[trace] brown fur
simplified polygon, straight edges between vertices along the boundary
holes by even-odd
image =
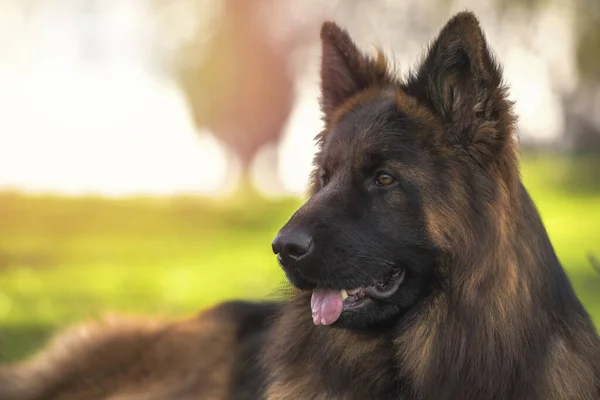
[[[289,221],[294,227],[321,211],[315,203],[323,200],[321,170],[341,165],[330,158],[344,145],[350,158],[366,153],[373,136],[364,135],[350,142],[339,138],[339,122],[376,98],[382,102],[395,95],[398,109],[413,125],[412,132],[428,151],[420,153],[420,164],[406,164],[401,174],[422,190],[423,212],[429,236],[441,253],[436,263],[441,287],[405,315],[390,329],[360,331],[313,326],[309,313],[310,294],[301,292],[283,309],[274,329],[274,343],[266,349],[265,362],[270,368],[268,399],[359,399],[372,398],[441,399],[573,399],[590,400],[600,398],[600,342],[588,315],[575,297],[568,280],[557,261],[537,211],[521,183],[518,170],[514,114],[501,78],[501,71],[493,59],[475,16],[463,12],[451,19],[430,48],[420,67],[403,82],[392,76],[379,57],[376,62],[359,53],[346,32],[327,22],[320,33],[323,41],[323,110],[326,128],[318,137],[321,148],[316,156],[310,196],[316,198]],[[438,176],[432,174],[431,164],[441,162],[448,192],[437,191]],[[485,202],[474,204],[474,190],[484,191]],[[345,207],[338,201],[336,209]],[[491,178],[493,187],[484,180]]]
[[[228,321],[215,321],[205,315],[200,318],[181,322],[166,322],[133,320],[120,318],[107,320],[102,323],[90,323],[72,328],[53,340],[42,357],[38,357],[14,367],[3,379],[3,398],[12,398],[11,393],[26,391],[29,398],[82,399],[87,398],[135,399],[140,398],[194,398],[196,391],[202,390],[208,398],[220,399],[225,397],[226,389],[229,385],[228,371],[231,367],[235,351],[230,351],[236,344]],[[196,376],[195,370],[202,370],[211,374],[206,376]]]
[[[112,317],[71,327],[53,339],[43,352],[28,360],[11,366],[0,367],[0,400],[80,400],[103,399],[117,400],[190,399],[254,399],[253,388],[247,388],[246,378],[238,376],[247,366],[240,361],[256,363],[243,346],[255,339],[254,335],[266,330],[267,321],[262,312],[273,313],[273,305],[249,305],[233,302],[223,304],[202,313],[198,317],[182,320],[143,319],[135,317]],[[259,378],[254,369],[254,380]]]

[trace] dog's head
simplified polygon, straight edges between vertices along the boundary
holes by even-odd
[[[346,31],[331,22],[322,25],[321,102],[326,129],[318,136],[320,148],[316,156],[310,198],[291,218],[273,241],[273,249],[290,282],[300,290],[312,291],[312,311],[315,324],[352,328],[369,327],[397,319],[435,288],[441,274],[439,257],[455,257],[452,248],[464,246],[478,230],[470,224],[485,212],[486,202],[495,199],[499,177],[510,176],[501,156],[503,148],[513,146],[510,137],[512,117],[498,66],[494,63],[476,18],[471,13],[460,13],[451,19],[431,46],[420,66],[403,82],[391,72],[382,53],[371,58],[359,50]]]

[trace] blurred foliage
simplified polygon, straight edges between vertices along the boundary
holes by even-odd
[[[597,117],[597,109],[600,104],[600,0],[572,0],[571,5],[575,8],[573,25],[575,45],[575,63],[580,77],[577,86],[571,93],[561,93],[564,124],[563,142],[579,160],[576,164],[564,160],[561,170],[563,187],[577,191],[593,191],[600,192],[600,161],[598,157],[600,150],[600,121]],[[565,0],[495,0],[495,5],[500,13],[508,13],[516,11],[523,12],[532,15],[543,8],[559,3]]]
[[[592,152],[589,154],[583,154],[576,157],[582,161],[578,162],[567,161],[564,166],[564,172],[561,176],[562,180],[558,183],[566,189],[572,192],[585,193],[593,193],[591,192],[600,193],[600,158],[596,152]]]
[[[166,199],[139,198],[123,199],[36,197],[7,193],[0,196],[0,337],[1,360],[14,360],[37,349],[56,329],[71,322],[98,315],[107,310],[148,314],[189,315],[218,301],[233,298],[255,299],[278,296],[287,285],[270,249],[270,242],[280,227],[301,203],[299,199],[266,200],[253,194],[211,199],[181,197]],[[539,208],[554,245],[582,300],[600,326],[600,279],[586,258],[590,251],[600,256],[600,206],[600,194],[572,192],[562,188],[560,167],[568,160],[555,157],[527,156],[522,167],[524,180]]]
[[[576,20],[574,24],[576,31],[576,37],[577,41],[576,50],[577,63],[580,73],[587,79],[600,81],[600,1],[596,0],[572,0],[572,4],[575,6],[576,14]],[[553,5],[566,0],[494,0],[493,4],[499,13],[504,14],[515,12],[524,12],[531,15],[546,7]],[[450,8],[456,0],[437,0],[439,4],[446,8]]]
[[[550,4],[556,0],[496,0],[498,8],[502,12],[510,11],[515,9],[519,9],[530,12],[534,12],[540,8],[546,6]]]
[[[577,41],[576,52],[576,59],[582,78],[588,81],[600,82],[600,1],[596,0],[578,0],[579,7],[576,16]]]
[[[575,6],[575,19],[574,24],[576,43],[576,60],[579,72],[584,81],[600,82],[600,1],[596,0],[573,0],[572,4]],[[535,13],[540,9],[562,0],[495,0],[499,11],[504,13],[519,10],[531,13]]]

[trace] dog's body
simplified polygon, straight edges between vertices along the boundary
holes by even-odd
[[[323,24],[322,96],[325,130],[321,133],[309,201],[283,227],[272,246],[295,291],[291,300],[281,304],[226,303],[184,323],[117,324],[75,336],[69,334],[34,360],[0,370],[0,400],[71,399],[330,399],[485,400],[596,400],[600,398],[600,339],[559,262],[537,211],[519,178],[514,127],[515,119],[500,72],[474,15],[460,12],[447,23],[414,73],[403,82],[390,72],[382,54],[373,59],[360,52],[347,33],[333,23]]]
[[[280,305],[276,303],[253,303],[233,301],[221,304],[190,319],[181,321],[112,317],[99,322],[78,325],[57,336],[40,356],[0,370],[0,399],[78,400],[107,399],[115,400],[218,399],[258,399],[263,386],[265,372],[258,361],[258,354],[265,346],[270,324]]]

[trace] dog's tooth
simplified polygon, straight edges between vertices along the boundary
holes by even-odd
[[[344,301],[348,298],[348,294],[346,290],[343,289],[340,291],[343,302]]]

